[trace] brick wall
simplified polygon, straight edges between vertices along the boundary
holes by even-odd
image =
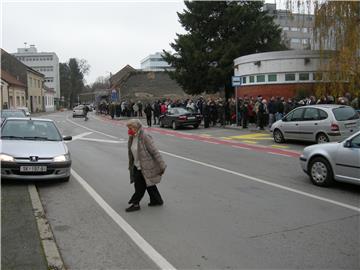
[[[304,84],[298,83],[300,84],[280,84],[258,85],[253,85],[237,87],[237,97],[243,97],[244,95],[253,96],[255,97],[261,94],[264,98],[268,99],[273,96],[278,96],[288,98],[292,98],[296,96],[299,91],[304,91],[312,95],[314,94],[315,90],[315,84],[309,83]]]

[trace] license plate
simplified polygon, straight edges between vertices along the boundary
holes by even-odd
[[[46,172],[47,170],[47,166],[20,166],[20,172]]]
[[[195,119],[195,117],[188,117],[189,120],[191,120]]]

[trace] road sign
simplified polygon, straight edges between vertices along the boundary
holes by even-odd
[[[111,100],[114,101],[118,101],[118,94],[116,90],[117,89],[113,89],[111,92]]]
[[[241,84],[241,77],[239,76],[232,76],[232,84],[233,88],[235,86],[240,86]]]

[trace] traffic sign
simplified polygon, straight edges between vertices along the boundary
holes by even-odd
[[[235,86],[240,86],[241,84],[241,77],[239,76],[232,76],[232,84],[233,88]]]

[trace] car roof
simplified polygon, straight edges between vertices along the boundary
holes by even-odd
[[[334,108],[346,107],[350,107],[351,106],[337,104],[317,104],[313,105],[306,105],[303,107],[308,107],[323,108],[331,108],[329,109]]]
[[[20,120],[22,121],[27,120],[31,121],[29,120],[36,121],[51,122],[55,122],[51,119],[38,118],[26,117],[22,117],[24,118],[18,117],[10,117],[6,118],[6,121],[13,120]]]

